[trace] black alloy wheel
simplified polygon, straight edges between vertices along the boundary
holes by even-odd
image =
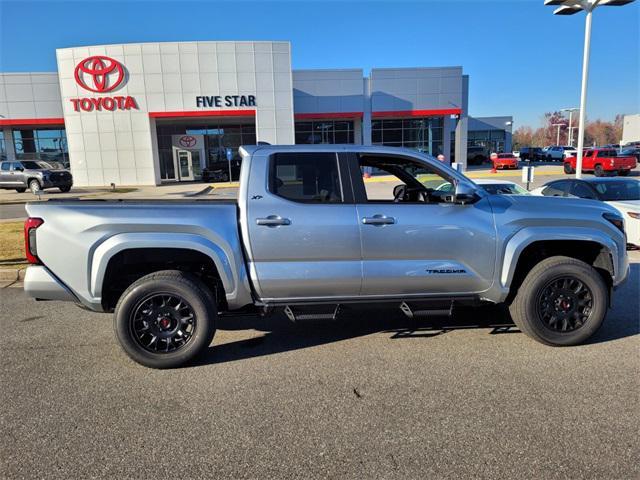
[[[189,343],[195,331],[197,319],[194,310],[188,302],[178,295],[171,293],[159,293],[151,295],[140,301],[131,313],[130,322],[131,333],[139,345],[147,351],[157,353],[177,351]]]
[[[131,284],[120,297],[114,311],[114,327],[117,340],[127,355],[139,364],[152,368],[177,368],[187,363],[210,345],[215,333],[215,325],[217,317],[217,306],[214,296],[203,280],[193,273],[174,270],[165,270],[148,274]]]
[[[578,278],[571,276],[562,276],[551,281],[541,289],[538,299],[537,311],[540,319],[547,328],[556,332],[572,332],[582,327],[588,321],[593,309],[593,294],[589,287]]]

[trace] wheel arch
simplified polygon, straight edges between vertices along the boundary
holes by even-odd
[[[503,258],[500,281],[503,287],[509,290],[507,301],[513,298],[528,271],[541,260],[548,257],[560,255],[578,259],[594,267],[601,275],[608,286],[612,287],[616,272],[618,248],[615,242],[600,231],[592,230],[573,233],[559,232],[552,234],[539,232],[535,235],[530,232],[522,231],[515,235],[507,244]]]
[[[102,303],[103,308],[113,307],[112,294],[104,294],[115,290],[109,283],[114,280],[113,272],[128,259],[139,257],[137,274],[146,274],[159,270],[164,270],[182,262],[194,267],[200,265],[206,274],[218,280],[223,298],[230,299],[246,296],[238,292],[243,286],[242,271],[236,273],[237,264],[232,257],[231,252],[226,252],[224,248],[201,236],[192,234],[160,233],[143,232],[145,233],[126,233],[113,236],[98,245],[91,254],[89,277],[90,290],[93,297]]]

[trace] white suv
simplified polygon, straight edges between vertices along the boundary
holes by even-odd
[[[562,161],[569,156],[573,155],[576,151],[574,147],[564,146],[549,146],[544,149],[544,155],[548,161]]]

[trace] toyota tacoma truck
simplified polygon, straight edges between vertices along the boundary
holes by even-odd
[[[491,195],[455,170],[429,156],[411,150],[355,145],[307,145],[285,146],[260,145],[241,147],[242,162],[237,200],[52,200],[28,204],[25,237],[29,265],[24,282],[25,293],[37,299],[69,301],[96,312],[113,312],[116,336],[125,353],[142,365],[159,369],[181,366],[211,344],[219,315],[261,314],[281,308],[291,320],[335,318],[343,306],[377,302],[393,304],[409,317],[449,314],[461,305],[506,304],[516,325],[529,336],[547,345],[564,346],[584,342],[599,328],[610,305],[612,292],[628,275],[624,222],[617,211],[602,202],[542,197]],[[387,175],[388,182],[364,181],[363,172],[373,169]],[[452,184],[450,189],[434,188],[446,182]]]
[[[595,176],[601,177],[607,174],[617,174],[621,176],[627,176],[637,165],[637,161],[635,157],[630,155],[621,155],[614,149],[600,149],[596,148],[583,151],[582,171],[587,172],[593,172]],[[564,172],[568,174],[576,173],[577,156],[572,156],[564,160]]]

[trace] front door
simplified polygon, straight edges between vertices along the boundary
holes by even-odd
[[[339,164],[337,153],[321,152],[303,153],[280,153],[265,157],[256,156],[252,158],[251,175],[247,184],[246,231],[249,242],[249,269],[254,287],[262,300],[280,300],[302,298],[330,299],[339,296],[358,296],[361,288],[361,262],[360,235],[350,183],[344,165]],[[265,178],[270,179],[265,189]]]
[[[467,205],[451,203],[452,179],[446,177],[446,171],[439,173],[418,164],[411,164],[409,158],[392,155],[385,156],[361,154],[351,160],[360,168],[376,167],[390,176],[375,178],[376,182],[364,182],[360,176],[354,175],[356,201],[362,241],[363,279],[362,295],[415,295],[470,294],[485,291],[491,286],[494,272],[496,240],[492,210],[486,198]]]

